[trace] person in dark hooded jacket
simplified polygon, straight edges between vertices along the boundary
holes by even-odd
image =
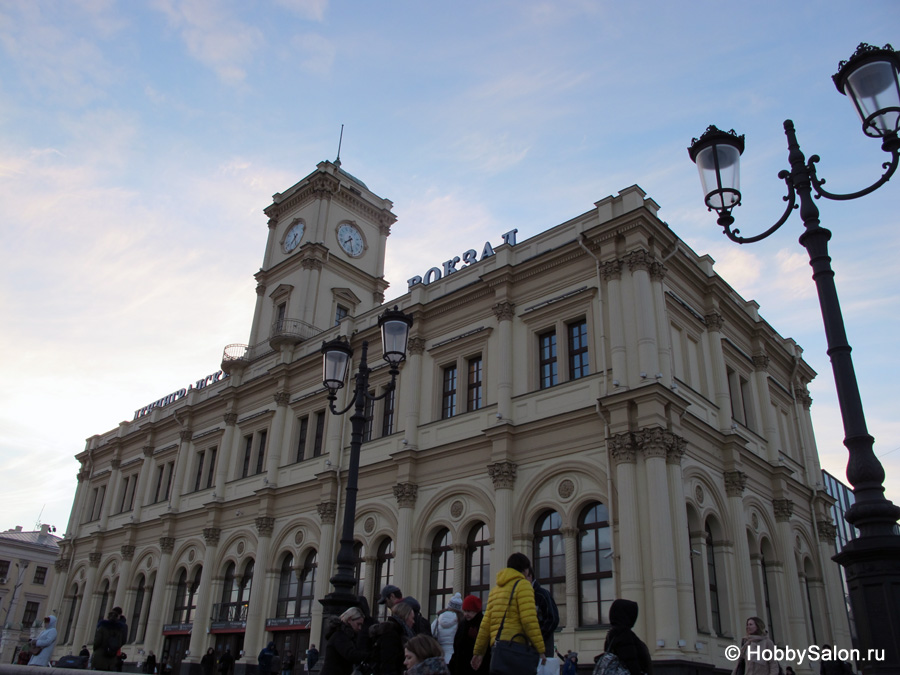
[[[652,675],[652,666],[649,651],[646,645],[632,630],[638,616],[638,603],[624,599],[617,599],[610,605],[609,620],[612,627],[607,634],[603,651],[616,655],[622,665],[630,671],[631,675]]]
[[[411,606],[405,602],[401,602],[392,606],[392,614],[384,621],[373,626],[370,630],[370,642],[372,650],[369,659],[370,664],[373,668],[375,675],[402,675],[407,671],[404,662],[404,646],[408,639],[413,637],[412,627],[415,619],[414,612]]]
[[[365,618],[363,613],[359,608],[353,607],[344,612],[339,619],[332,618],[325,631],[324,635],[326,642],[324,660],[320,675],[351,675],[356,664],[360,663],[365,655],[365,651],[359,647],[359,633]]]

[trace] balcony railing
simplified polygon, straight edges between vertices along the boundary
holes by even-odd
[[[271,328],[271,337],[267,340],[254,345],[238,344],[230,344],[225,347],[222,358],[222,370],[230,375],[235,368],[243,366],[270,353],[281,344],[296,344],[311,339],[325,331],[297,319],[282,319],[274,321]]]
[[[310,339],[323,332],[319,329],[298,319],[293,319],[285,318],[274,321],[272,326],[270,342],[274,339],[285,339],[298,343]]]
[[[223,623],[246,622],[248,613],[249,601],[238,603],[215,603],[212,610],[211,621],[214,623]]]

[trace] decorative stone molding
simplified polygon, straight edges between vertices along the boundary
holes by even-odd
[[[193,433],[192,429],[183,429],[179,434],[181,442],[188,442],[191,440]]]
[[[336,502],[323,502],[317,505],[317,511],[323,524],[334,524],[336,519],[337,507]]]
[[[371,534],[376,529],[376,523],[375,518],[371,516],[365,519],[364,526],[364,530],[367,534]]]
[[[54,564],[55,573],[60,574],[65,573],[69,571],[71,560],[68,558],[64,558],[60,559],[57,559]]]
[[[424,352],[425,346],[425,339],[418,337],[409,337],[407,344],[407,351],[412,355],[420,355]]]
[[[517,464],[505,461],[492,464],[487,467],[495,490],[500,489],[512,489],[515,483],[517,470]]]
[[[768,356],[764,354],[754,354],[752,358],[752,362],[754,371],[759,372],[766,372],[769,366],[770,360]]]
[[[132,545],[122,545],[120,548],[120,552],[124,561],[132,561],[133,559],[136,548]]]
[[[601,264],[601,274],[604,281],[620,280],[622,271],[623,263],[622,261],[617,259],[605,262]]]
[[[267,224],[269,229],[272,229],[276,227],[278,223],[278,218],[276,217],[270,217]]]
[[[464,543],[459,543],[451,544],[451,550],[455,553],[453,554],[465,555],[468,546]]]
[[[144,458],[150,458],[155,450],[154,446],[150,445],[146,445],[141,448]]]
[[[224,423],[228,426],[233,426],[236,424],[238,417],[237,413],[231,412],[223,415],[223,419]]]
[[[803,406],[807,410],[809,410],[813,401],[806,386],[803,387],[795,386],[793,392],[795,397]]]
[[[275,519],[274,517],[267,517],[257,517],[254,522],[259,535],[267,537],[271,535],[274,529]]]
[[[90,567],[98,568],[101,560],[102,554],[99,552],[91,552],[88,556],[89,563]]]
[[[667,464],[680,465],[686,452],[687,444],[687,440],[674,434],[670,434],[670,438],[667,448],[667,453],[666,458]]]
[[[561,527],[560,530],[560,534],[565,538],[576,538],[579,533],[578,528],[572,527]]]
[[[88,471],[83,469],[76,474],[77,482],[80,483],[88,479],[90,475]]]
[[[666,458],[669,441],[668,436],[673,436],[672,434],[659,427],[641,429],[633,433],[633,438],[635,446],[641,450],[645,458]]]
[[[821,520],[816,522],[818,533],[819,541],[823,543],[834,543],[837,535],[837,527],[829,520]]]
[[[651,278],[655,281],[662,281],[665,277],[668,271],[668,269],[663,263],[658,261],[654,261],[650,267],[650,272]]]
[[[305,537],[303,530],[298,530],[295,534],[294,540],[296,545],[300,546],[303,542]]]
[[[261,282],[257,284],[256,289],[256,294],[259,296],[263,296],[266,290],[266,286],[265,284]]]
[[[515,304],[508,301],[503,301],[492,306],[492,310],[495,316],[498,321],[508,321],[514,319],[514,314]]]
[[[455,519],[459,519],[463,514],[465,510],[465,506],[462,500],[455,500],[450,507],[450,512],[451,516]]]
[[[212,545],[216,545],[219,543],[221,532],[221,528],[215,528],[212,527],[208,528],[204,528],[202,532],[203,537],[205,542],[208,546]]]
[[[741,497],[746,487],[748,476],[743,472],[735,470],[736,471],[728,471],[724,472],[724,478],[726,493],[728,497]]]
[[[794,509],[794,502],[789,499],[777,499],[773,501],[773,506],[775,517],[777,522],[784,522],[790,520]]]
[[[712,312],[705,315],[704,319],[709,330],[715,332],[720,332],[724,324],[724,319],[722,315],[717,312]]]
[[[651,254],[647,250],[639,249],[629,252],[624,256],[624,260],[628,265],[630,271],[632,272],[640,270],[643,271],[649,271],[654,260]]]
[[[418,485],[408,482],[393,485],[393,493],[400,508],[413,508],[417,499]]]
[[[121,461],[118,459],[113,459],[110,463],[112,470],[117,471],[120,469],[121,465]]]
[[[301,267],[308,270],[321,271],[323,265],[322,261],[316,258],[306,258],[301,261]]]
[[[174,537],[160,537],[159,542],[160,549],[163,554],[170,554],[174,551],[175,541]]]
[[[273,395],[273,400],[277,406],[287,406],[290,400],[290,394],[284,391],[280,391]]]
[[[559,496],[563,499],[568,499],[574,494],[575,488],[574,482],[570,479],[565,479],[559,482],[558,488],[558,492]]]
[[[609,438],[607,442],[608,449],[611,457],[615,463],[627,463],[632,464],[636,462],[636,449],[632,434],[626,433],[617,434]]]

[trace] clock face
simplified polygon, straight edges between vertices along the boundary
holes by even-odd
[[[364,243],[362,235],[358,228],[348,222],[340,225],[337,232],[339,245],[349,255],[353,257],[359,257],[364,252]]]
[[[303,221],[299,221],[290,227],[283,242],[284,251],[289,253],[295,249],[299,244],[303,236],[305,227]]]

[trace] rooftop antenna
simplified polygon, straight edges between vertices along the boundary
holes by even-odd
[[[36,530],[40,530],[42,525],[41,520],[41,516],[46,505],[45,503],[42,507],[41,511],[39,513],[37,520],[35,524],[35,528]]]
[[[341,127],[337,157],[334,164],[339,168],[341,164],[340,155],[344,125],[342,123]]]

